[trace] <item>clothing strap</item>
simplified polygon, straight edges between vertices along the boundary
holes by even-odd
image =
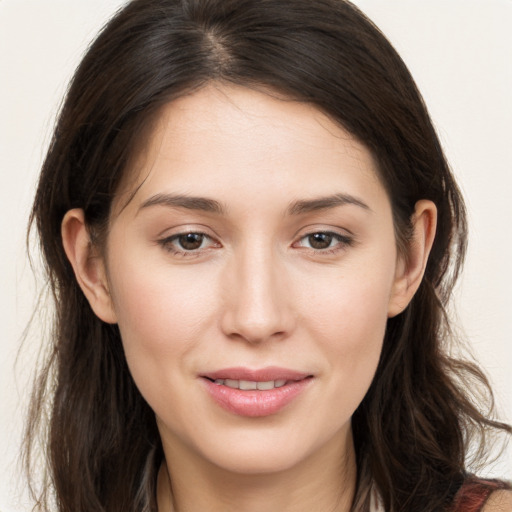
[[[465,481],[456,495],[452,512],[478,512],[482,510],[492,492],[498,490],[511,489],[511,484],[504,481],[489,479],[483,479],[471,476]]]
[[[453,505],[449,512],[480,512],[483,508],[488,499],[492,493],[497,490],[512,490],[512,484],[508,482],[500,480],[478,478],[471,475],[464,480],[455,497]],[[383,504],[377,491],[373,488],[371,496],[370,512],[385,512]]]

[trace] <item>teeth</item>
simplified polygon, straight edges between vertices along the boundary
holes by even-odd
[[[273,381],[270,381],[266,382],[258,382],[257,385],[257,389],[260,390],[270,390],[274,388],[275,386],[275,382]]]
[[[214,384],[223,385],[234,389],[247,390],[270,390],[276,388],[282,387],[286,384],[286,380],[282,379],[280,380],[261,382],[243,380],[223,379],[216,379]]]
[[[257,383],[254,381],[250,381],[240,380],[239,383],[239,389],[242,390],[253,390],[257,389]]]

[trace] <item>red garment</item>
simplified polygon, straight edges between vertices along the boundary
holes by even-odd
[[[502,481],[481,479],[474,477],[469,477],[464,483],[457,494],[454,503],[453,512],[478,512],[482,510],[491,493],[496,490],[507,489],[511,489],[510,484]]]

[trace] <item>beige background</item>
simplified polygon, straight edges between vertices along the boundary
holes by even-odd
[[[381,27],[398,49],[415,77],[430,109],[446,151],[466,195],[471,225],[470,251],[463,280],[457,292],[458,326],[463,327],[478,358],[491,376],[502,415],[512,421],[512,105],[512,0],[358,0],[357,4]],[[30,510],[23,495],[23,482],[18,473],[19,439],[33,361],[40,345],[42,327],[37,318],[16,368],[15,361],[23,331],[34,308],[37,286],[25,255],[24,233],[35,181],[50,133],[55,113],[69,78],[87,44],[107,18],[122,2],[118,0],[0,0],[0,244],[0,323],[4,327],[0,347],[0,511],[17,512]],[[512,477],[512,451],[510,447],[498,464],[488,470],[491,474]]]

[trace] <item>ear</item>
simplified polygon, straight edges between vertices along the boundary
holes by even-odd
[[[104,261],[92,244],[89,232],[85,222],[83,209],[72,209],[65,214],[61,226],[61,232],[65,253],[73,268],[78,283],[96,315],[102,320],[108,323],[116,323],[117,320],[110,293]]]
[[[398,255],[395,277],[388,307],[388,317],[396,316],[404,310],[410,302],[421,284],[432,245],[435,237],[437,217],[437,208],[431,200],[419,200],[415,206],[415,211],[412,217],[413,236],[407,249],[407,255]]]

